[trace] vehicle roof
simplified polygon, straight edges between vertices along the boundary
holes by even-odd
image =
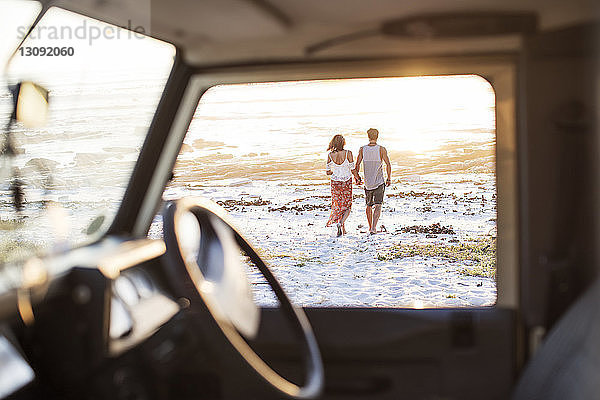
[[[218,65],[314,59],[361,58],[388,56],[421,56],[507,52],[518,50],[522,38],[517,34],[490,36],[480,36],[476,27],[468,38],[402,38],[370,32],[378,30],[384,22],[396,19],[435,14],[447,15],[451,21],[453,13],[472,14],[476,12],[530,12],[537,17],[537,29],[544,31],[565,27],[600,18],[600,3],[596,0],[459,0],[421,0],[417,1],[381,0],[141,0],[60,0],[51,3],[120,26],[131,26],[131,22],[146,21],[143,28],[149,29],[152,36],[174,43],[181,49],[186,60],[196,66]],[[359,38],[324,47],[311,53],[307,51],[311,46],[332,38],[361,32]],[[417,31],[424,26],[415,25]]]

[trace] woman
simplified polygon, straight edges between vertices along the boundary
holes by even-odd
[[[331,214],[326,226],[329,226],[335,223],[337,228],[337,237],[347,233],[344,224],[350,212],[352,203],[352,176],[355,176],[357,183],[361,180],[355,169],[352,152],[344,150],[345,140],[343,136],[338,134],[334,136],[329,145],[328,149],[327,166],[326,173],[331,176],[331,189],[332,207]]]

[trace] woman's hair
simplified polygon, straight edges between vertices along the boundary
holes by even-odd
[[[343,136],[339,134],[338,134],[334,136],[330,142],[327,150],[330,151],[340,151],[344,149],[345,144],[345,140]]]

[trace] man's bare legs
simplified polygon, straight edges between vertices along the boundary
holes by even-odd
[[[371,206],[367,205],[366,208],[366,213],[367,219],[369,226],[369,232],[373,232],[372,231],[373,211]]]
[[[372,224],[372,228],[371,232],[376,233],[377,231],[377,223],[381,214],[381,210],[382,206],[381,204],[374,204],[373,207]]]

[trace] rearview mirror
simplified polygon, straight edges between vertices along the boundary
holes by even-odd
[[[14,109],[12,119],[21,123],[28,128],[36,128],[44,126],[47,118],[49,94],[48,90],[38,84],[27,81],[19,83],[10,89],[13,95]]]

